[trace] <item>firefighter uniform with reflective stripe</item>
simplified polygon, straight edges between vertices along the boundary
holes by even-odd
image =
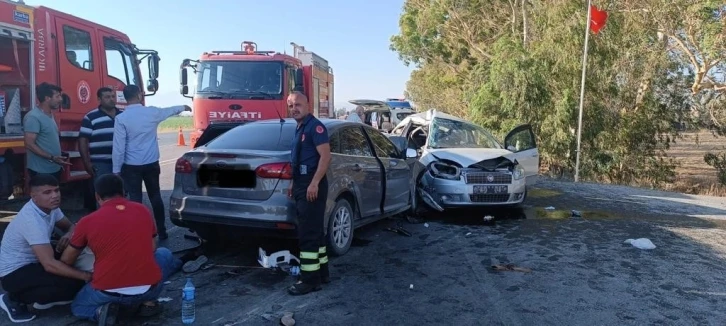
[[[325,176],[319,181],[317,197],[314,201],[309,201],[307,197],[307,190],[313,180],[320,160],[320,156],[316,147],[330,142],[327,130],[323,124],[311,114],[308,114],[297,128],[293,141],[291,157],[293,173],[293,183],[292,194],[297,213],[299,245],[300,249],[301,277],[302,285],[297,284],[289,291],[294,294],[302,294],[320,289],[320,283],[329,283],[329,276],[326,238],[324,232],[324,219],[328,189],[328,182]]]

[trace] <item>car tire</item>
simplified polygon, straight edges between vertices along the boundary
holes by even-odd
[[[333,256],[341,256],[347,253],[351,246],[354,233],[353,218],[354,220],[355,213],[347,199],[341,198],[336,201],[335,206],[328,220],[327,241],[328,239],[328,252]]]

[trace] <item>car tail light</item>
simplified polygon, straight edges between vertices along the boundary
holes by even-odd
[[[283,179],[292,179],[292,169],[290,163],[286,162],[282,162],[278,163],[272,163],[261,165],[256,170],[256,175],[262,178]]]
[[[183,158],[180,158],[176,161],[175,170],[176,173],[188,174],[192,172],[192,167],[190,162],[186,159],[182,157]]]

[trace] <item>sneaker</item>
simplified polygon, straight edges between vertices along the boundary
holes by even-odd
[[[17,323],[27,322],[33,320],[36,316],[28,311],[26,305],[11,301],[7,294],[2,294],[0,297],[0,307],[7,313],[9,318],[12,322]]]
[[[207,256],[201,255],[194,260],[188,261],[182,266],[182,270],[186,273],[192,273],[198,271],[202,266],[208,262],[208,258],[206,257]]]
[[[115,325],[119,309],[119,305],[112,303],[107,303],[99,308],[97,312],[98,326],[111,326]]]
[[[65,305],[72,303],[72,301],[61,301],[57,302],[53,302],[45,304],[35,303],[31,306],[35,309],[40,310],[46,310],[56,306]]]

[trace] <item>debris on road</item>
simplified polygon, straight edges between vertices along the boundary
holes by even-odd
[[[428,223],[424,223],[424,227],[428,228],[429,226],[429,224]]]
[[[571,210],[571,217],[582,217],[582,213],[580,211],[576,210]]]
[[[412,235],[412,234],[403,228],[399,226],[395,227],[391,227],[384,229],[384,230],[392,232],[397,233],[404,236],[411,237]]]
[[[173,300],[172,298],[168,297],[160,297],[156,300],[159,302],[169,302]]]
[[[294,314],[291,312],[285,312],[283,316],[280,321],[280,324],[284,326],[291,326],[295,325],[295,321],[293,318]]]
[[[492,226],[495,225],[495,220],[494,216],[488,215],[487,215],[483,217],[483,224],[488,226]]]
[[[526,273],[528,273],[532,271],[531,269],[522,267],[515,266],[514,264],[496,264],[498,265],[493,265],[492,268],[497,271],[516,271]]]
[[[265,249],[259,248],[258,262],[262,267],[267,268],[275,268],[280,263],[284,263],[289,264],[294,261],[300,264],[299,259],[293,255],[287,250],[280,251],[273,253],[267,256]]]
[[[414,287],[414,285],[412,284],[410,284],[409,289],[411,289],[411,291]]]
[[[466,236],[468,236],[472,234],[472,232],[468,232],[467,234],[466,232]]]
[[[633,245],[632,246],[637,248],[646,250],[655,249],[656,247],[652,242],[652,241],[646,238],[640,238],[638,239],[628,239],[623,242],[625,243]]]
[[[555,207],[551,206],[544,208],[546,210],[555,210]]]
[[[423,221],[422,220],[417,218],[413,216],[406,216],[406,219],[409,223],[414,224],[419,224]]]

